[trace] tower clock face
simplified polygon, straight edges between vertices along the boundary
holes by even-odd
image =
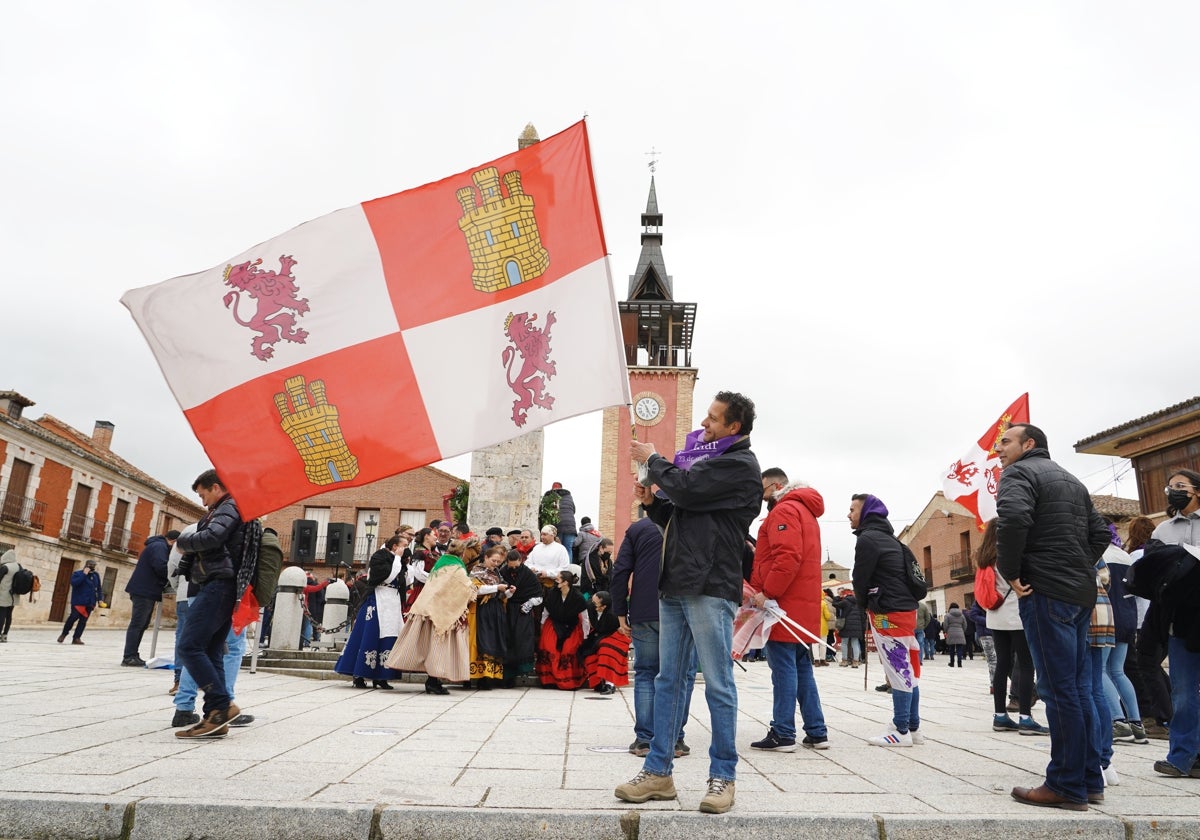
[[[663,403],[656,395],[639,395],[633,405],[634,413],[638,420],[644,424],[653,424],[661,420],[663,411]]]

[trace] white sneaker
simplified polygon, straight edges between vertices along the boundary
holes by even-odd
[[[1120,779],[1115,766],[1110,764],[1108,768],[1102,768],[1105,784],[1107,786],[1116,786],[1120,784]]]
[[[902,734],[898,732],[893,728],[888,730],[884,735],[868,738],[868,742],[874,745],[885,747],[911,747],[914,743],[911,732]]]
[[[918,730],[910,730],[909,734],[913,745],[923,745],[927,742],[925,736]]]

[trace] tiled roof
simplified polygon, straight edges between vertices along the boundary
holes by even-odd
[[[1104,516],[1112,518],[1129,518],[1141,515],[1141,509],[1139,500],[1107,495],[1092,494],[1091,498],[1096,511]]]
[[[1111,436],[1152,424],[1159,420],[1165,419],[1174,415],[1200,410],[1200,397],[1194,397],[1184,401],[1085,438],[1077,442],[1074,448],[1078,451],[1082,448]]]

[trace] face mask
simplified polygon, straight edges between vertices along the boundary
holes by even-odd
[[[1193,497],[1187,492],[1189,491],[1170,489],[1167,494],[1168,506],[1176,511],[1180,511],[1187,507]]]

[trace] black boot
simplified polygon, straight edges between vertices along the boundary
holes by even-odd
[[[431,677],[428,677],[425,683],[425,692],[429,694],[442,695],[448,695],[449,691],[444,687],[439,679]]]
[[[353,680],[353,687],[357,689],[366,689],[367,687],[365,679],[361,677],[355,677]]]
[[[372,683],[373,687],[383,690],[393,690],[393,686],[392,686],[385,680],[373,680]]]

